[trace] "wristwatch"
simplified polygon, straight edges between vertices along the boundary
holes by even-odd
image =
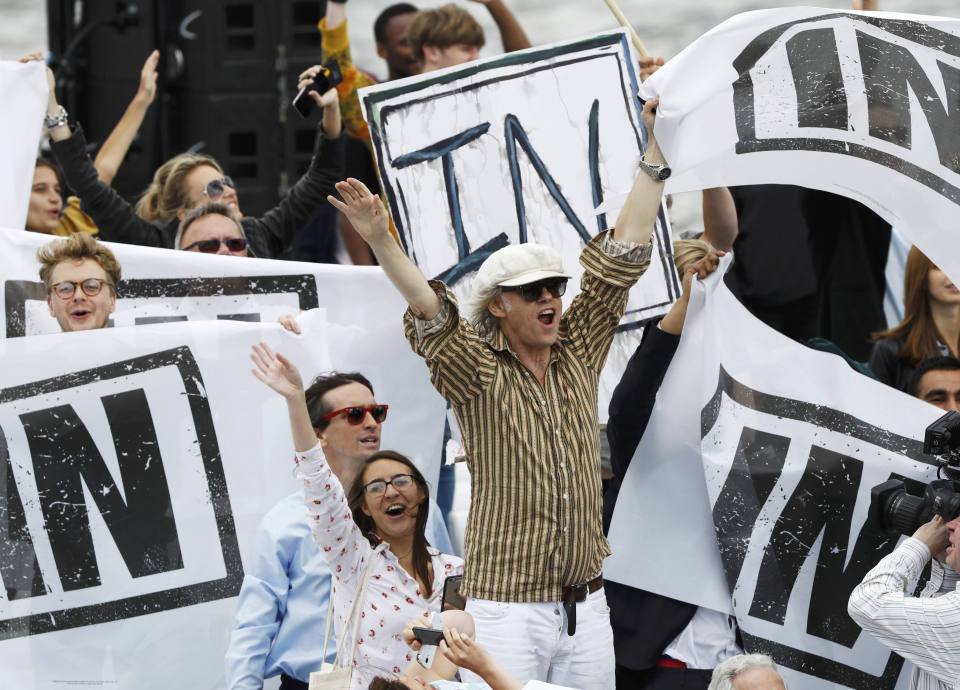
[[[61,105],[56,113],[52,115],[48,114],[44,116],[44,125],[46,129],[53,129],[60,126],[66,125],[68,122],[68,115],[64,107]]]
[[[672,171],[666,164],[658,165],[650,165],[644,160],[644,156],[641,156],[639,163],[641,169],[655,180],[658,181],[664,181],[670,177]]]

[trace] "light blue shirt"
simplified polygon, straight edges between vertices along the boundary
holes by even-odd
[[[258,529],[253,556],[248,562],[237,605],[237,627],[232,631],[225,661],[226,682],[228,690],[261,690],[264,679],[282,674],[307,682],[311,672],[319,670],[322,662],[321,653],[331,586],[329,569],[311,535],[302,490],[282,500],[267,513]],[[438,508],[431,502],[426,531],[428,542],[443,553],[452,553],[449,537]],[[335,646],[332,629],[326,659],[333,661]]]

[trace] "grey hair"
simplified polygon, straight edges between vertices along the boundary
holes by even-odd
[[[484,289],[479,286],[479,281],[475,275],[469,292],[463,303],[462,314],[482,338],[488,338],[499,329],[499,323],[497,318],[493,316],[487,308],[491,301],[500,294],[500,288],[496,286]]]
[[[734,690],[733,682],[736,676],[743,672],[753,668],[771,668],[780,675],[776,665],[769,656],[762,654],[742,654],[728,658],[714,668],[708,690]]]
[[[241,237],[246,238],[246,235],[242,225],[237,219],[234,213],[228,205],[218,201],[213,201],[200,205],[190,210],[179,225],[175,238],[174,248],[180,251],[182,238],[185,233],[194,222],[207,215],[221,215],[231,220],[239,230]]]

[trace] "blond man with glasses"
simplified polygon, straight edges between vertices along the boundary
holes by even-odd
[[[62,240],[56,240],[45,245],[38,250],[37,258],[41,265],[39,275],[47,290],[47,299],[50,315],[56,319],[63,332],[70,332],[105,328],[116,305],[116,287],[121,277],[121,266],[111,250],[86,233],[79,233]]]

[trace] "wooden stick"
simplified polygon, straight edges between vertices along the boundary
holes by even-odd
[[[645,58],[650,56],[643,43],[622,11],[615,0],[605,0],[608,7],[622,27],[628,30],[632,42],[640,57]]]

